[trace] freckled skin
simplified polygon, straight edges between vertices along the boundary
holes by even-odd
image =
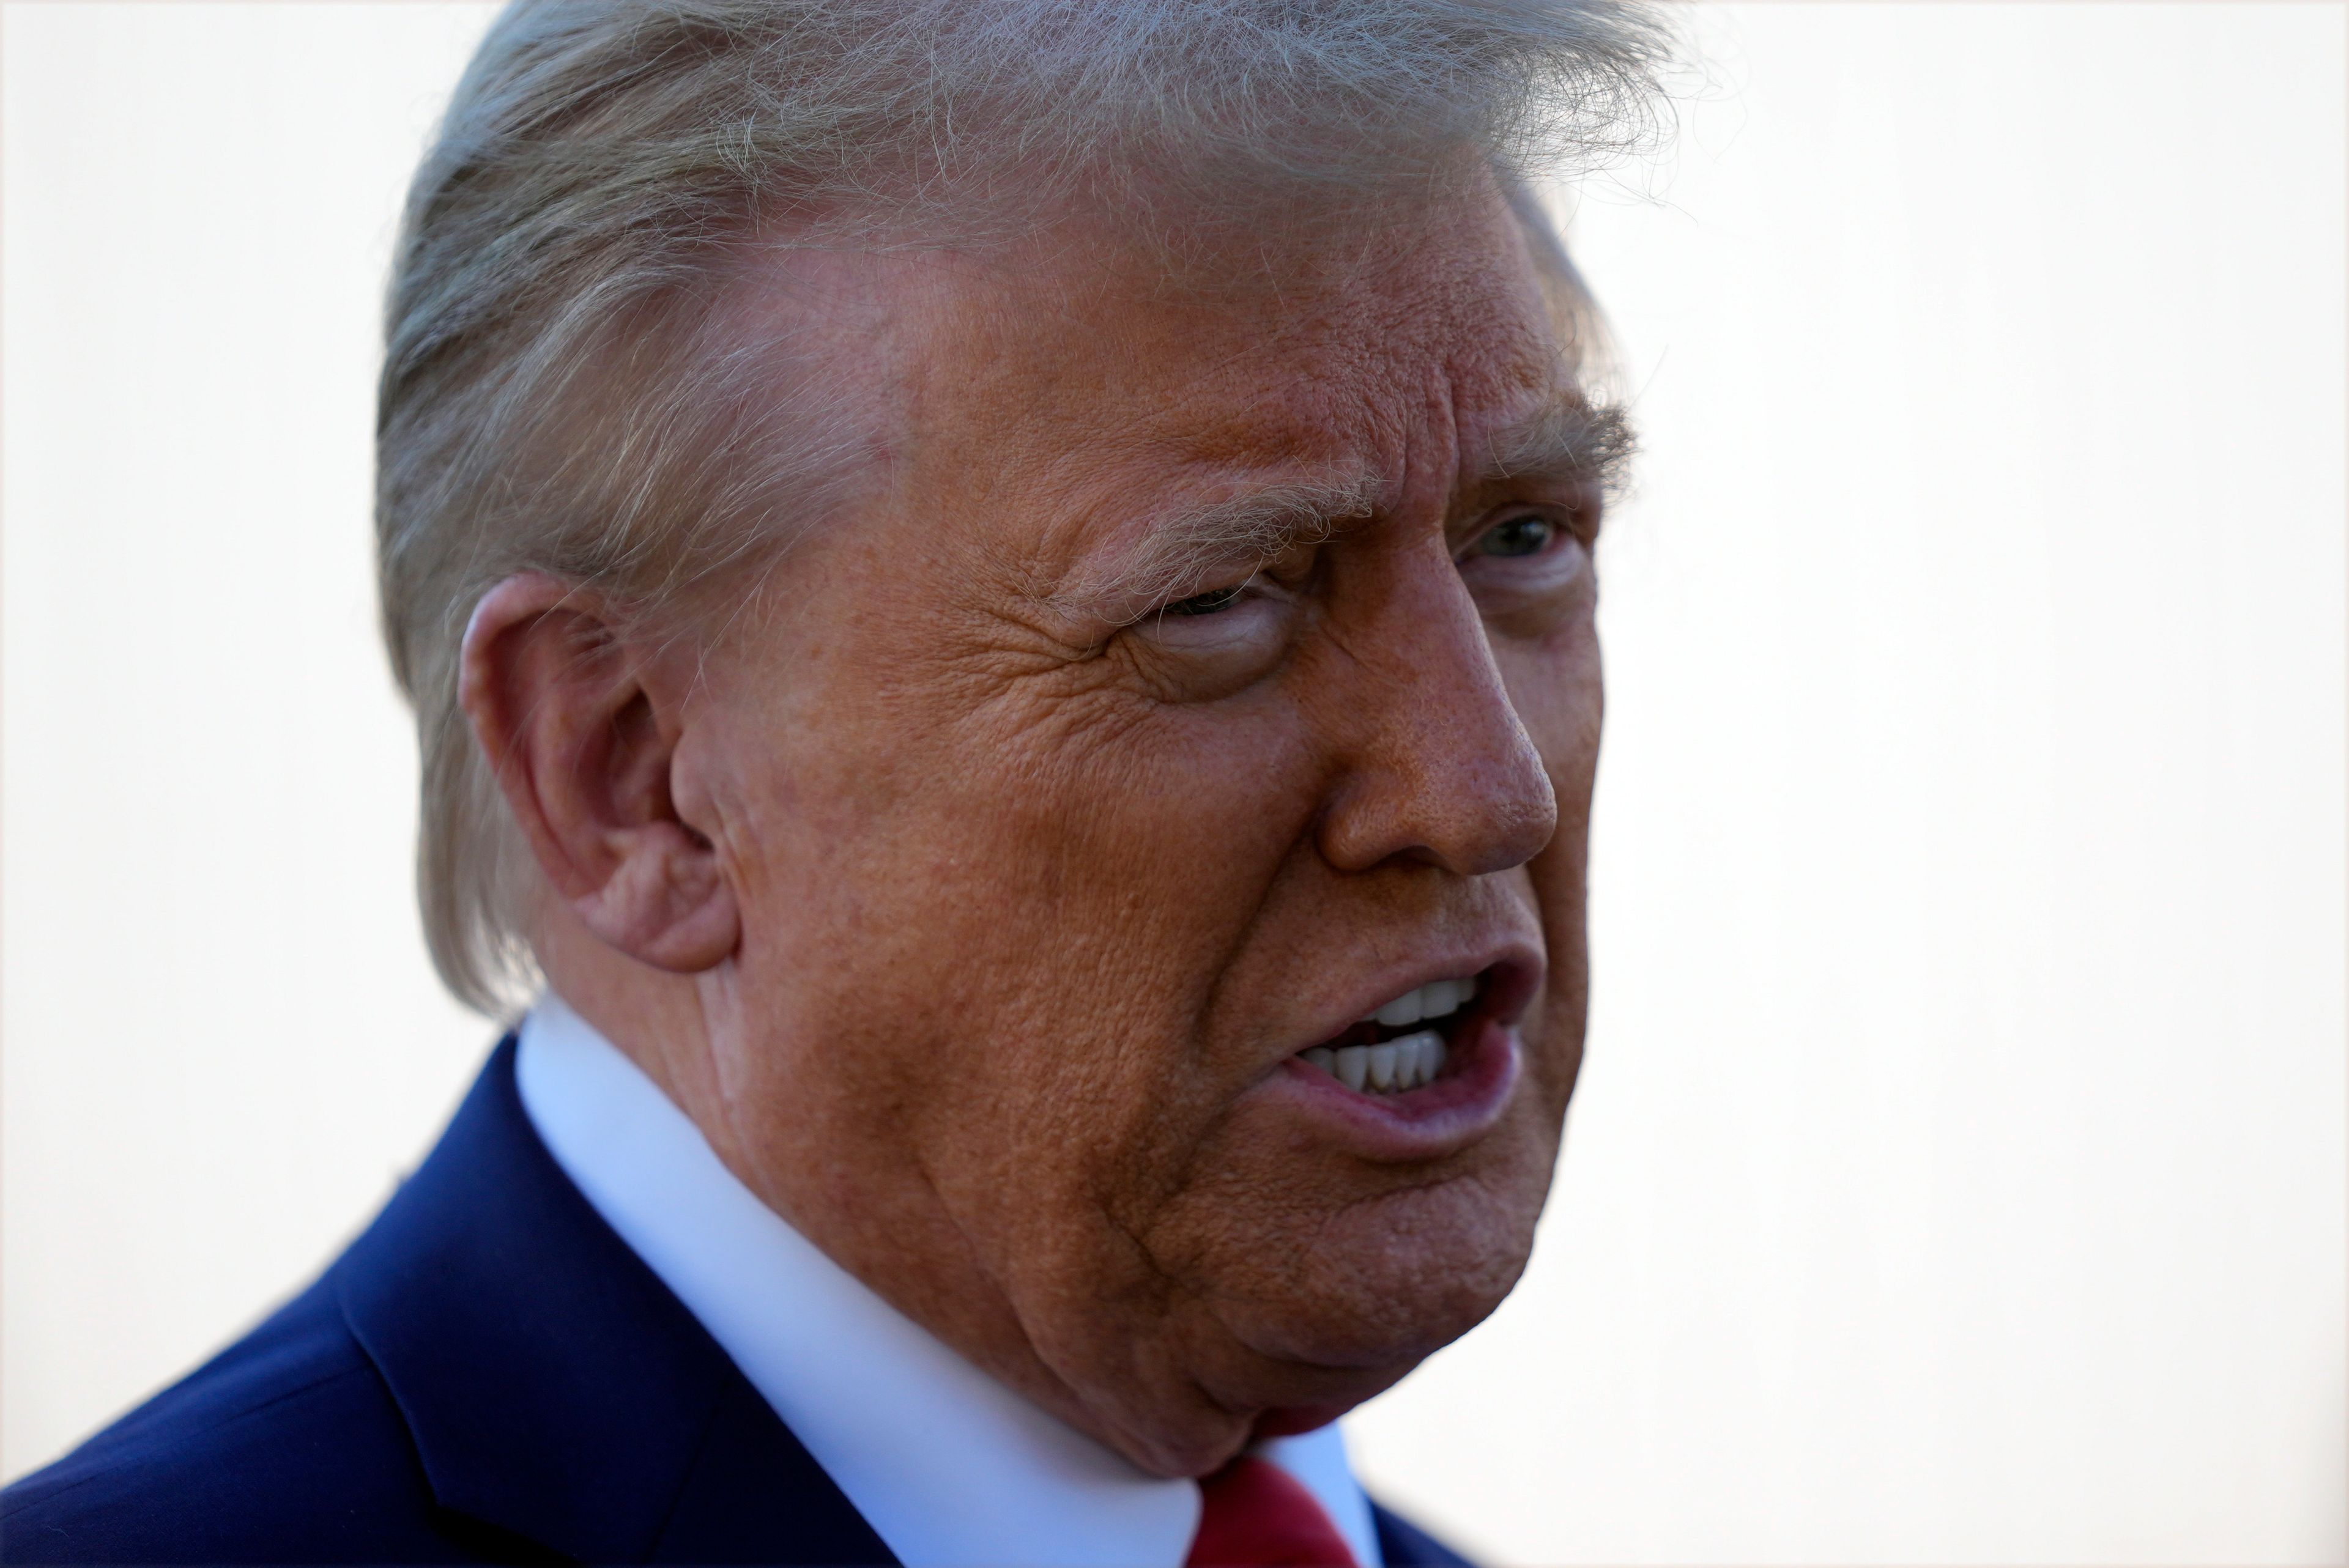
[[[541,944],[555,984],[654,1072],[744,1181],[846,1267],[994,1375],[1160,1474],[1204,1473],[1243,1444],[1258,1420],[1328,1418],[1381,1389],[1492,1311],[1525,1266],[1579,1060],[1585,1006],[1584,853],[1601,699],[1589,570],[1536,593],[1462,549],[1505,502],[1462,488],[1482,437],[1540,400],[1559,374],[1540,289],[1513,221],[1491,192],[1369,211],[1338,263],[1325,244],[1251,239],[1212,293],[1188,286],[1101,224],[1028,254],[839,263],[870,305],[840,356],[895,421],[865,493],[782,566],[762,614],[704,664],[676,722],[675,809],[708,840],[740,922],[735,949],[688,976],[620,959],[552,907]],[[1270,1081],[1366,984],[1444,939],[1521,938],[1547,966],[1520,1030],[1524,1077],[1490,1133],[1433,1161],[1381,1161],[1331,1142]],[[1295,477],[1368,469],[1381,486],[1376,515],[1271,570],[1283,598],[1237,653],[1209,616],[1117,628],[1052,597],[1132,541],[1170,498],[1252,475]]]

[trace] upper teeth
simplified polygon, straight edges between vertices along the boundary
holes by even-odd
[[[1362,1020],[1393,1027],[1446,1016],[1469,1000],[1475,989],[1475,979],[1436,980],[1390,1001]]]
[[[1331,1074],[1357,1092],[1392,1093],[1416,1088],[1438,1077],[1449,1055],[1443,1036],[1432,1027],[1374,1044],[1316,1047],[1300,1054],[1308,1063]],[[1475,979],[1436,980],[1392,1000],[1359,1022],[1398,1027],[1445,1017],[1467,1003],[1476,992]]]

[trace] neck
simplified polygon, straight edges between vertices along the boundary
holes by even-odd
[[[699,1128],[725,1159],[723,1119],[711,1114],[724,1098],[714,1069],[702,976],[674,974],[636,961],[599,941],[567,910],[558,904],[533,923],[531,947],[551,989],[648,1076]]]

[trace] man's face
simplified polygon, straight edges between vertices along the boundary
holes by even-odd
[[[855,312],[836,361],[885,412],[864,491],[783,566],[741,647],[712,664],[682,758],[741,912],[740,953],[701,979],[719,1102],[692,1108],[735,1171],[836,1258],[984,1367],[1156,1471],[1196,1474],[1257,1433],[1312,1426],[1380,1390],[1490,1312],[1525,1265],[1581,1052],[1587,814],[1601,716],[1588,492],[1538,439],[1561,397],[1557,347],[1522,236],[1491,195],[1368,213],[1343,242],[1266,240],[1234,248],[1205,290],[1096,226],[1008,257],[842,264],[822,288]],[[1421,1025],[1358,1023],[1414,993],[1444,1016]],[[771,308],[805,309],[805,273]]]

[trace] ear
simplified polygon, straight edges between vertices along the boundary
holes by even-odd
[[[733,954],[740,941],[739,910],[710,840],[679,817],[670,782],[685,723],[682,697],[663,696],[648,674],[654,655],[630,641],[598,599],[549,576],[528,573],[502,581],[477,603],[463,640],[460,703],[549,884],[599,940],[637,960],[674,972],[704,971]]]

